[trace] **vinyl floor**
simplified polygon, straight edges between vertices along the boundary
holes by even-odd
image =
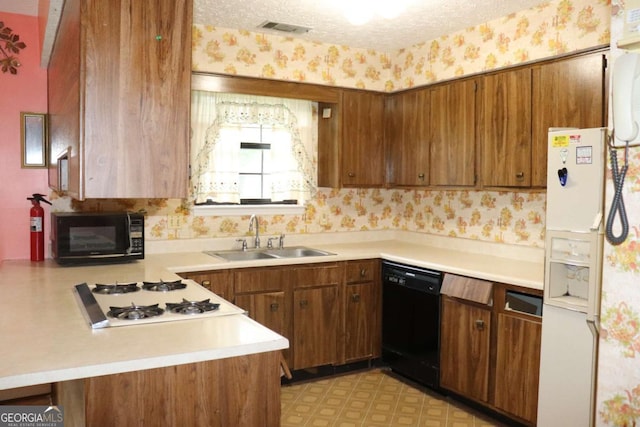
[[[311,426],[316,427],[369,427],[394,426],[433,427],[437,426],[456,427],[485,427],[503,425],[430,390],[402,379],[385,369],[376,369],[306,382],[282,386],[281,393],[282,410],[281,427]]]

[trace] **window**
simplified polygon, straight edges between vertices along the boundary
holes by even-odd
[[[271,144],[267,143],[253,142],[240,142],[240,149],[239,191],[242,205],[248,202],[259,203],[264,203],[271,202],[270,173],[270,152]]]
[[[317,105],[307,101],[196,91],[192,91],[192,193],[196,204],[265,204],[274,203],[303,204],[315,191],[317,184]]]

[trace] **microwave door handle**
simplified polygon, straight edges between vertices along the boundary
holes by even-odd
[[[131,254],[133,245],[132,241],[131,232],[131,218],[129,212],[126,213],[127,217],[127,224],[126,231],[128,243],[128,247],[124,250],[126,254]]]

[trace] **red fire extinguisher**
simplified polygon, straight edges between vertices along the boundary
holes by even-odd
[[[44,209],[41,207],[40,202],[44,202],[50,205],[52,204],[44,198],[44,195],[35,192],[32,196],[26,199],[32,201],[32,206],[30,210],[30,225],[31,261],[44,261]]]

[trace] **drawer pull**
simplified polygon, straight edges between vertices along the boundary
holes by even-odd
[[[307,307],[308,305],[308,300],[301,300],[299,303],[300,308],[304,308],[303,309]]]
[[[485,322],[482,320],[479,319],[475,321],[475,323],[476,329],[481,331],[484,330]]]
[[[419,175],[418,173],[418,178],[422,181],[424,181],[425,177],[425,174],[424,173],[420,173]]]
[[[516,176],[517,180],[523,180],[524,178],[524,172],[519,172],[515,174],[517,175]]]
[[[358,294],[352,294],[351,298],[353,303],[359,303],[360,301],[360,295]]]
[[[203,280],[201,284],[203,287],[210,288],[211,284],[211,281],[209,280]]]
[[[279,304],[277,303],[274,303],[270,304],[270,311],[273,312],[277,312],[279,308]]]
[[[364,278],[364,276],[365,278],[367,274],[367,270],[368,269],[365,268],[361,269],[360,273],[360,277]]]
[[[348,175],[348,177],[353,178],[355,177],[355,173],[353,172],[349,172]]]

